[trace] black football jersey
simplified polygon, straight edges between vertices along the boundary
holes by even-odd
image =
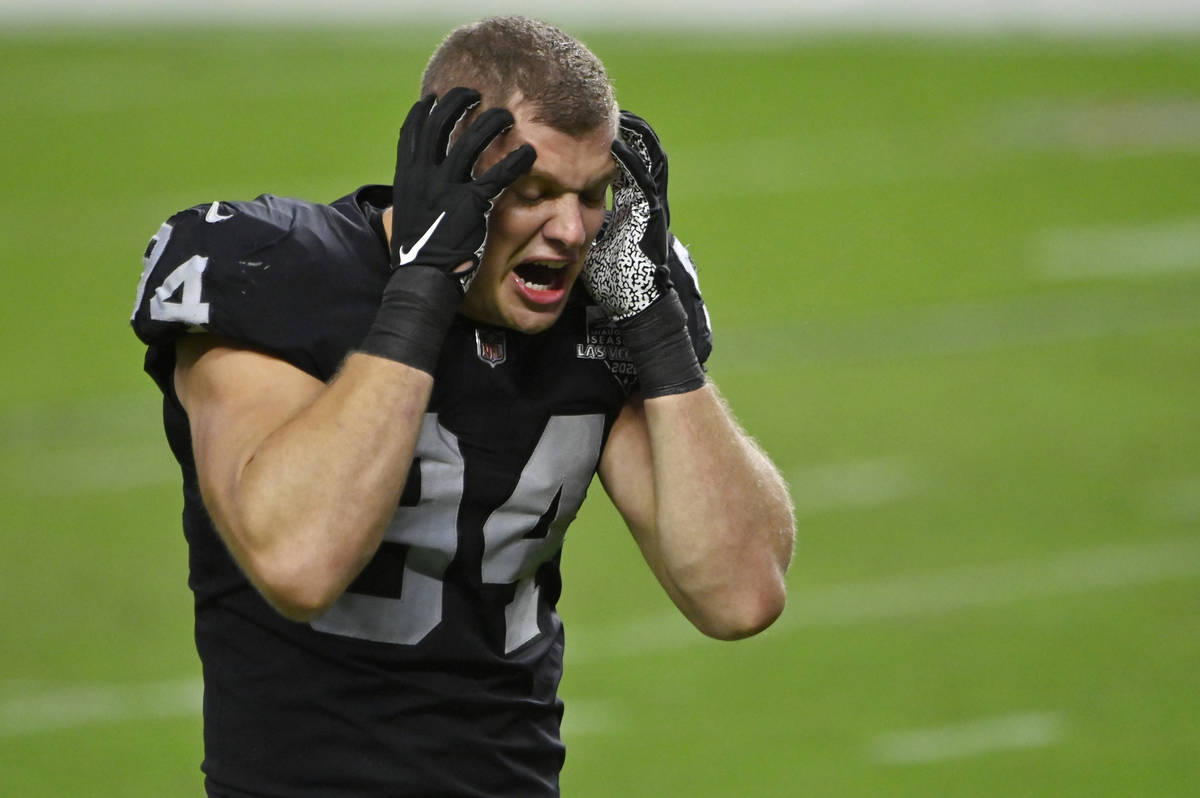
[[[554,607],[560,594],[559,558],[566,530],[584,500],[610,427],[637,381],[618,334],[579,284],[555,326],[534,336],[456,318],[443,347],[413,462],[397,510],[373,559],[334,605],[312,623],[292,623],[273,610],[242,575],[211,523],[198,490],[187,417],[173,390],[176,338],[191,331],[209,331],[282,359],[325,381],[368,332],[390,270],[380,213],[390,202],[390,186],[367,186],[327,206],[266,195],[249,202],[216,202],[177,213],[162,226],[147,248],[132,321],[136,333],[148,346],[144,367],[162,389],[167,439],[181,467],[196,641],[204,672],[205,763],[208,792],[221,796],[358,796],[556,796],[564,751],[559,732],[563,629]],[[685,248],[673,244],[672,275],[689,314],[690,333],[703,361],[711,346],[708,320]]]

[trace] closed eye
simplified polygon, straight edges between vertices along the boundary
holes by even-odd
[[[608,194],[608,187],[606,186],[598,190],[590,190],[581,194],[581,202],[588,207],[597,208],[601,208],[605,207]]]
[[[538,204],[546,198],[541,192],[521,192],[519,191],[515,193],[515,198],[522,204],[532,206]]]

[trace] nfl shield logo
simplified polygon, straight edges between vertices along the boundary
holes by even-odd
[[[493,368],[506,360],[506,351],[505,332],[501,330],[487,330],[477,329],[475,334],[477,347],[477,356],[483,361]]]

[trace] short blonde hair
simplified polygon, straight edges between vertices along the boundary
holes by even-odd
[[[430,58],[422,78],[421,95],[441,95],[455,86],[465,86],[481,92],[484,107],[506,104],[519,95],[534,108],[533,120],[575,137],[615,122],[618,112],[614,89],[602,63],[583,43],[549,23],[520,16],[498,16],[465,25],[450,32]]]

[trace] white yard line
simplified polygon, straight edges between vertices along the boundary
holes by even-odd
[[[28,467],[20,479],[27,483],[29,492],[42,496],[66,496],[102,493],[138,488],[177,484],[181,482],[180,471],[164,440],[156,443],[108,446],[40,455],[27,461]]]
[[[787,476],[794,507],[798,514],[815,513],[838,508],[875,506],[896,501],[914,493],[919,481],[916,470],[911,461],[901,457],[882,457],[792,469],[788,471]]]
[[[833,140],[808,137],[749,137],[736,140],[737,159],[729,159],[730,142],[694,143],[673,148],[671,157],[688,166],[673,179],[672,196],[702,202],[728,203],[731,198],[761,199],[796,195],[822,189],[865,188],[917,182],[925,184],[960,181],[1008,167],[1004,160],[975,153],[923,157],[909,152],[904,160],[884,155],[898,137],[923,142],[936,132],[927,126],[898,126],[864,128],[832,134]],[[722,185],[720,194],[713,194],[712,185]],[[838,156],[831,157],[830,148],[835,147]]]
[[[1200,473],[1186,476],[1168,479],[1153,484],[1146,490],[1147,502],[1151,510],[1163,517],[1178,521],[1189,521],[1200,518]]]
[[[810,588],[792,588],[786,612],[767,633],[768,637],[807,628],[836,627],[890,620],[936,616],[947,613],[1071,595],[1089,592],[1200,577],[1200,535],[1141,543],[1112,545],[1064,553],[1053,557],[1001,564],[972,566]],[[673,610],[601,628],[572,629],[566,656],[571,663],[592,662],[678,650],[702,644],[706,639]]]
[[[1059,714],[1050,712],[1029,712],[980,719],[942,726],[896,731],[880,735],[871,745],[871,758],[880,763],[906,765],[927,763],[973,756],[1008,750],[1036,748],[1052,745],[1062,739],[1064,722]]]
[[[155,682],[118,685],[99,685],[40,691],[12,684],[3,689],[0,693],[24,693],[0,699],[0,739],[122,721],[152,718],[199,717],[204,687],[198,677]],[[563,734],[568,737],[618,733],[629,726],[627,715],[615,702],[592,699],[575,698],[568,701],[563,721]]]
[[[24,494],[39,496],[70,496],[180,483],[179,468],[172,457],[162,432],[161,399],[150,388],[143,392],[92,397],[73,403],[16,407],[0,411],[0,447],[24,463],[20,471],[10,476],[9,485]]]
[[[1052,558],[952,569],[791,591],[788,610],[767,635],[778,635],[805,628],[831,627],[924,616],[1109,589],[1195,578],[1200,572],[1200,536],[1142,543],[1106,546],[1065,553]],[[0,738],[135,719],[199,715],[202,689],[198,678],[147,683],[40,690],[9,683],[0,690]],[[600,628],[571,628],[567,659],[572,664],[604,661],[690,648],[707,641],[674,611]],[[568,734],[612,733],[628,725],[620,709],[607,702],[573,701],[566,716]]]
[[[874,362],[983,353],[1136,335],[1194,330],[1200,328],[1195,291],[1143,292],[1086,289],[1077,291],[990,301],[967,302],[826,319],[785,319],[775,323],[729,327],[716,326],[712,368],[717,375],[779,371],[802,366]]]
[[[1052,281],[1091,280],[1098,278],[1147,278],[1173,274],[1200,272],[1200,219],[1190,218],[1149,224],[1050,230],[1035,238],[1033,261],[1041,278]]]
[[[131,719],[162,718],[181,716],[198,716],[201,710],[202,682],[197,678],[156,682],[75,687],[0,698],[0,739]],[[2,692],[15,692],[11,686]]]
[[[100,443],[125,443],[132,439],[161,439],[162,400],[156,389],[147,382],[146,390],[129,393],[98,395],[80,394],[76,401],[30,404],[6,408],[0,411],[0,445],[5,447],[60,448],[75,446],[89,446]]]
[[[620,733],[631,725],[626,712],[614,702],[597,699],[573,698],[566,698],[564,715],[562,722],[562,735],[567,739],[590,735]]]
[[[994,126],[995,146],[998,150],[1018,153],[1067,152],[1084,154],[1089,158],[1124,158],[1155,153],[1193,153],[1200,149],[1200,103],[1181,94],[1135,94],[1129,96],[1058,99],[1052,102],[1027,98],[1007,107]]]

